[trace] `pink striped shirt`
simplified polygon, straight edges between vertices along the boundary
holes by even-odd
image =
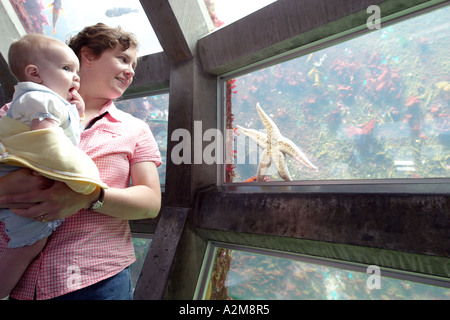
[[[106,215],[83,209],[74,215],[66,219],[62,224],[49,238],[46,246],[39,256],[32,262],[11,294],[11,298],[29,300],[34,298],[35,290],[37,299],[50,299],[88,286],[117,274],[135,261],[134,250],[128,221],[117,219]],[[79,147],[91,157],[99,169],[101,178],[108,186],[118,188],[125,188],[129,186],[130,173],[130,165],[139,162],[154,162],[159,167],[161,159],[157,144],[147,124],[143,121],[133,117],[129,114],[117,109],[112,102],[104,106],[99,115],[108,110],[108,114],[95,123],[93,127],[81,133],[81,141]],[[6,249],[7,237],[4,231],[4,224],[0,222],[0,253]]]

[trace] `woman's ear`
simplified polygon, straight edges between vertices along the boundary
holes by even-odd
[[[88,67],[89,67],[92,65],[92,61],[96,60],[95,59],[95,56],[93,52],[90,48],[86,47],[82,47],[80,51],[80,65],[84,65]]]
[[[41,84],[43,81],[41,77],[39,72],[39,68],[35,65],[27,65],[25,68],[25,74],[28,80],[36,83]]]

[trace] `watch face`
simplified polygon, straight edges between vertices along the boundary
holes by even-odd
[[[94,203],[93,204],[91,208],[91,210],[95,210],[100,208],[101,206],[102,208],[102,202],[98,201]]]
[[[96,210],[102,207],[103,203],[104,194],[104,190],[103,187],[100,191],[99,199],[95,202],[92,203],[90,208],[88,209],[92,210]]]

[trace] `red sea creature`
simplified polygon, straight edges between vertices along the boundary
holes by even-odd
[[[360,70],[361,66],[360,62],[357,61],[352,59],[343,59],[337,58],[333,63],[331,67],[332,70],[336,72],[337,75],[341,77],[341,79],[345,82],[352,83],[353,80],[358,71]]]
[[[226,82],[226,129],[233,129],[233,124],[234,116],[232,113],[232,94],[236,94],[237,92],[235,83],[237,79],[231,79]],[[236,164],[232,163],[230,164],[226,164],[225,177],[225,181],[228,183],[232,182],[235,175],[234,169]],[[227,150],[231,149],[231,142],[227,140]]]
[[[406,101],[405,106],[409,107],[419,103],[421,103],[421,101],[418,97],[417,95],[413,95],[409,97],[408,97]]]
[[[348,86],[344,85],[339,85],[337,89],[339,93],[339,98],[344,99],[342,100],[346,100],[349,98],[353,96],[353,89],[349,84]]]
[[[367,63],[370,67],[371,66],[378,63],[381,58],[380,53],[379,55],[379,50],[381,49],[377,49],[373,54],[371,54],[370,58],[369,58]]]
[[[376,119],[371,119],[368,123],[354,127],[356,126],[351,126],[345,129],[346,132],[348,137],[367,135],[371,134],[374,128],[377,121]]]
[[[258,180],[257,177],[258,176],[254,176],[244,181],[245,182],[254,182]],[[265,181],[265,182],[269,181],[269,178],[268,177],[264,177],[263,181]]]
[[[406,114],[403,120],[403,122],[407,123],[408,121],[409,123],[410,119],[414,116],[411,114]]]
[[[286,109],[284,108],[278,108],[277,111],[276,116],[281,119],[284,120],[288,119],[289,115]]]
[[[441,106],[439,105],[435,105],[433,104],[430,108],[430,112],[434,114],[438,114],[440,112],[441,108]]]
[[[215,12],[215,5],[213,0],[205,0],[205,4],[211,19],[213,23],[214,27],[218,28],[225,24],[224,23],[224,22],[220,20],[217,16]]]
[[[346,91],[351,91],[353,90],[351,86],[339,85],[338,88],[339,91],[343,90]]]
[[[47,16],[42,13],[44,6],[41,0],[23,0],[19,1],[10,1],[19,19],[27,32],[28,33],[44,33],[43,25],[48,25],[50,24]]]
[[[382,65],[372,69],[371,74],[368,74],[365,82],[366,90],[377,100],[378,100],[387,95],[395,93],[395,97],[396,99],[400,98],[401,94],[401,87],[398,87],[398,83],[399,75],[398,70],[392,68],[388,65]]]
[[[377,77],[377,82],[380,83],[385,82],[386,78],[386,74],[387,75],[389,70],[388,68],[384,68],[382,71],[381,75]]]
[[[312,96],[310,97],[305,101],[307,105],[312,105],[316,103],[317,98],[316,96]]]

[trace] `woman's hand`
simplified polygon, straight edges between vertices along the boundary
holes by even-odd
[[[12,209],[17,208],[27,208],[35,204],[31,203],[26,198],[24,202],[10,201],[8,195],[16,195],[22,193],[26,193],[35,190],[44,190],[49,188],[53,185],[54,181],[44,177],[38,173],[26,168],[22,168],[12,172],[4,176],[0,177],[0,208],[8,208]]]
[[[95,196],[79,194],[71,189],[64,183],[57,181],[52,181],[51,187],[46,188],[29,188],[19,193],[9,193],[0,198],[0,207],[10,208],[12,212],[24,217],[33,218],[37,220],[45,220],[50,221],[68,217],[74,214],[81,209],[89,206]],[[45,179],[41,175],[37,178]]]

